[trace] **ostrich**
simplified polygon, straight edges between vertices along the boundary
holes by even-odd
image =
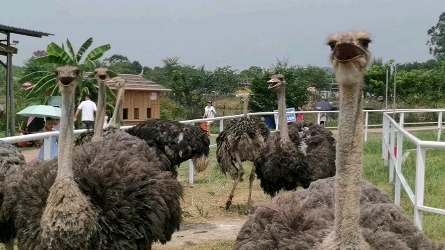
[[[308,187],[311,182],[323,178],[329,177],[335,175],[335,148],[328,142],[334,140],[328,131],[324,131],[320,128],[312,125],[308,131],[300,133],[301,132],[298,124],[291,125],[288,132],[288,128],[285,110],[285,83],[283,75],[273,75],[269,81],[269,89],[276,92],[278,97],[278,115],[280,127],[280,134],[276,135],[270,136],[268,141],[262,147],[259,155],[254,162],[255,172],[260,182],[261,187],[265,193],[273,197],[281,190],[294,190],[299,186]],[[313,134],[318,136],[310,136]]]
[[[24,156],[18,151],[16,147],[8,143],[4,142],[0,140],[0,243],[4,244],[6,250],[14,250],[14,243],[13,239],[15,236],[15,231],[13,221],[13,215],[11,212],[11,208],[15,205],[11,204],[8,204],[8,200],[3,199],[10,193],[15,183],[7,180],[12,177],[11,172],[18,171],[25,162]]]
[[[120,128],[120,114],[121,116],[120,110],[122,109],[124,98],[124,94],[126,83],[125,79],[119,77],[115,77],[109,81],[113,83],[117,91],[116,104],[114,110],[113,115],[109,123],[107,128],[103,129],[102,127],[104,116],[104,112],[99,112],[99,109],[105,110],[106,106],[106,98],[105,91],[106,89],[105,82],[97,76],[95,77],[98,78],[99,86],[99,93],[98,103],[97,120],[101,120],[95,124],[94,132],[88,131],[82,133],[76,138],[75,145],[77,146],[91,141],[96,135],[96,141],[101,140],[100,138],[106,137]],[[96,75],[104,70],[95,70]],[[97,126],[95,125],[100,124]]]
[[[17,204],[14,209],[16,214],[14,223],[17,229],[18,244],[20,249],[150,249],[153,242],[159,241],[164,244],[171,239],[173,232],[178,229],[181,221],[181,212],[180,201],[183,191],[179,182],[168,172],[160,170],[161,163],[154,151],[142,140],[121,131],[117,131],[98,142],[91,142],[75,147],[72,142],[72,134],[74,103],[73,97],[79,75],[78,67],[64,66],[56,69],[57,79],[63,98],[61,126],[59,137],[59,157],[50,161],[38,161],[23,167],[23,174],[16,180],[17,184],[9,198],[16,200],[10,202]]]
[[[257,209],[254,215],[244,224],[237,237],[234,248],[238,250],[255,249],[367,249],[398,249],[402,250],[415,249],[434,250],[445,249],[445,245],[436,245],[428,240],[412,222],[400,207],[392,203],[386,194],[371,184],[361,179],[363,119],[362,114],[362,98],[363,78],[365,69],[371,59],[371,55],[367,48],[370,41],[370,34],[363,32],[350,32],[333,35],[329,37],[328,43],[332,50],[330,59],[335,71],[340,90],[339,138],[337,142],[336,176],[323,179],[313,182],[308,189],[295,191],[291,195],[275,197],[272,202]]]
[[[241,96],[241,100],[243,104],[243,111],[244,117],[236,120],[231,120],[227,125],[225,130],[219,133],[218,137],[216,139],[217,145],[216,154],[220,169],[225,174],[229,173],[234,181],[232,189],[226,203],[225,209],[228,209],[231,205],[238,182],[243,181],[244,170],[242,164],[245,161],[254,161],[257,157],[262,146],[269,136],[270,132],[265,123],[258,119],[247,116],[249,95],[247,94]],[[252,191],[252,186],[255,176],[255,170],[253,167],[249,177],[249,194],[246,209],[250,206],[251,195]]]
[[[102,139],[102,130],[104,122],[104,118],[106,107],[106,90],[105,79],[107,78],[108,74],[108,69],[106,68],[97,68],[94,73],[98,84],[98,96],[96,116],[96,121],[94,125],[94,134],[91,140],[94,141],[101,141]]]
[[[176,176],[177,172],[176,168],[183,162],[191,158],[198,173],[207,169],[210,141],[205,130],[193,125],[185,124],[176,121],[172,121],[164,119],[149,119],[126,130],[126,132],[141,139],[145,140],[150,147],[154,147],[164,154],[171,163],[171,167],[170,171]]]
[[[139,138],[146,141],[149,146],[154,148],[163,163],[163,170],[168,170],[177,176],[176,168],[181,163],[191,158],[198,173],[204,171],[208,164],[209,147],[210,141],[204,130],[197,126],[183,124],[179,122],[160,119],[149,119],[125,131],[126,132]],[[115,77],[112,81],[116,84],[117,94],[116,104],[113,115],[109,123],[107,128],[103,130],[103,136],[105,137],[112,133],[120,127],[121,114],[120,111],[123,105],[125,81],[122,77]],[[77,137],[75,144],[80,145],[90,141],[93,135],[92,131],[87,131]],[[168,163],[169,167],[166,167]]]

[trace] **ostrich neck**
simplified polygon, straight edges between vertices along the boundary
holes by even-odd
[[[243,113],[244,117],[247,117],[248,111],[248,99],[245,99],[243,102]]]
[[[285,88],[283,87],[277,92],[278,102],[278,120],[280,133],[280,137],[282,141],[289,140],[288,129],[287,123],[286,108]]]
[[[58,169],[57,178],[61,179],[64,178],[74,178],[73,169],[73,154],[74,146],[73,142],[74,110],[74,89],[71,94],[68,91],[62,90],[62,105],[60,125],[60,129],[58,147]]]
[[[96,115],[96,119],[94,129],[94,134],[92,140],[94,141],[101,140],[102,138],[102,132],[103,128],[105,111],[106,107],[106,89],[105,82],[99,79],[97,79],[99,87],[98,92],[98,98]]]
[[[360,240],[359,229],[360,202],[361,192],[361,181],[362,153],[363,145],[362,141],[363,129],[362,98],[361,96],[363,81],[362,77],[359,82],[344,84],[340,84],[340,109],[338,129],[338,138],[336,154],[335,202],[335,232],[336,236],[340,241],[342,246],[357,246]]]
[[[121,115],[121,111],[123,106],[124,96],[124,88],[122,87],[117,89],[117,96],[116,103],[113,114],[112,118],[110,121],[109,127],[118,128],[120,127]]]

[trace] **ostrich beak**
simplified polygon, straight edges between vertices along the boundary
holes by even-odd
[[[97,76],[99,77],[98,78],[102,80],[105,80],[106,79],[106,75],[102,74]]]
[[[279,79],[275,78],[271,79],[267,82],[269,83],[268,89],[274,89],[281,86],[282,84],[282,83]]]
[[[59,79],[63,86],[67,86],[73,82],[75,79],[76,81],[76,77],[73,77],[70,76],[66,77],[59,77]]]
[[[356,59],[366,54],[366,51],[361,47],[354,44],[350,42],[341,42],[343,43],[338,43],[335,47],[333,51],[333,55],[335,59],[339,62],[343,63],[351,61]]]

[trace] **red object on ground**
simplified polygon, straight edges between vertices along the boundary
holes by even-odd
[[[206,122],[202,122],[201,124],[201,128],[206,131],[207,131],[207,123]]]
[[[397,159],[397,146],[395,146],[394,149],[394,154]],[[390,153],[388,150],[388,161],[390,158]]]

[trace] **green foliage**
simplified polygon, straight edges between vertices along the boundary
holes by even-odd
[[[203,85],[204,81],[204,68],[202,67],[197,69],[192,66],[184,67],[182,69],[173,71],[172,79],[170,88],[172,89],[172,99],[180,106],[184,108],[185,114],[185,119],[196,119],[202,117],[203,109],[205,105],[204,96],[202,91],[196,89],[196,85],[197,86]]]
[[[302,106],[307,100],[307,89],[306,85],[299,82],[299,69],[294,66],[288,66],[287,61],[278,61],[278,63],[270,69],[255,77],[250,86],[253,95],[252,96],[249,103],[249,110],[253,112],[262,112],[271,111],[277,109],[277,97],[275,93],[268,90],[267,86],[268,86],[267,82],[273,74],[283,74],[286,80],[286,107],[293,107]]]
[[[88,38],[83,44],[76,54],[70,42],[67,38],[66,44],[67,50],[64,45],[60,46],[52,42],[47,46],[46,55],[31,59],[27,63],[26,75],[25,75],[18,80],[18,83],[22,84],[29,81],[35,85],[28,93],[28,97],[33,98],[44,96],[48,98],[53,95],[58,95],[59,93],[58,87],[53,69],[58,66],[67,65],[73,65],[78,66],[81,72],[80,75],[78,90],[76,93],[76,98],[79,103],[86,94],[97,94],[97,88],[94,82],[94,76],[91,75],[85,79],[83,76],[85,72],[92,72],[97,67],[96,62],[101,57],[111,48],[110,45],[103,45],[93,49],[84,57],[85,52],[89,49],[93,42],[93,38]],[[113,77],[117,75],[110,71],[110,76]],[[107,92],[113,94],[110,90]],[[111,95],[112,99],[115,95]]]
[[[427,41],[427,45],[429,46],[429,53],[435,57],[436,59],[440,61],[445,59],[445,12],[443,12],[439,17],[438,23],[434,26],[433,26],[429,29],[428,29],[427,33],[430,37],[430,41]]]
[[[118,74],[139,74],[141,73],[143,68],[141,64],[137,61],[135,61],[131,62],[128,58],[122,55],[115,54],[108,58],[104,59],[105,65],[107,67],[112,71]]]
[[[161,108],[160,113],[160,118],[164,119],[173,120],[181,120],[185,119],[185,109],[181,107],[174,101],[171,98],[167,97],[162,97],[160,100],[160,104]]]

